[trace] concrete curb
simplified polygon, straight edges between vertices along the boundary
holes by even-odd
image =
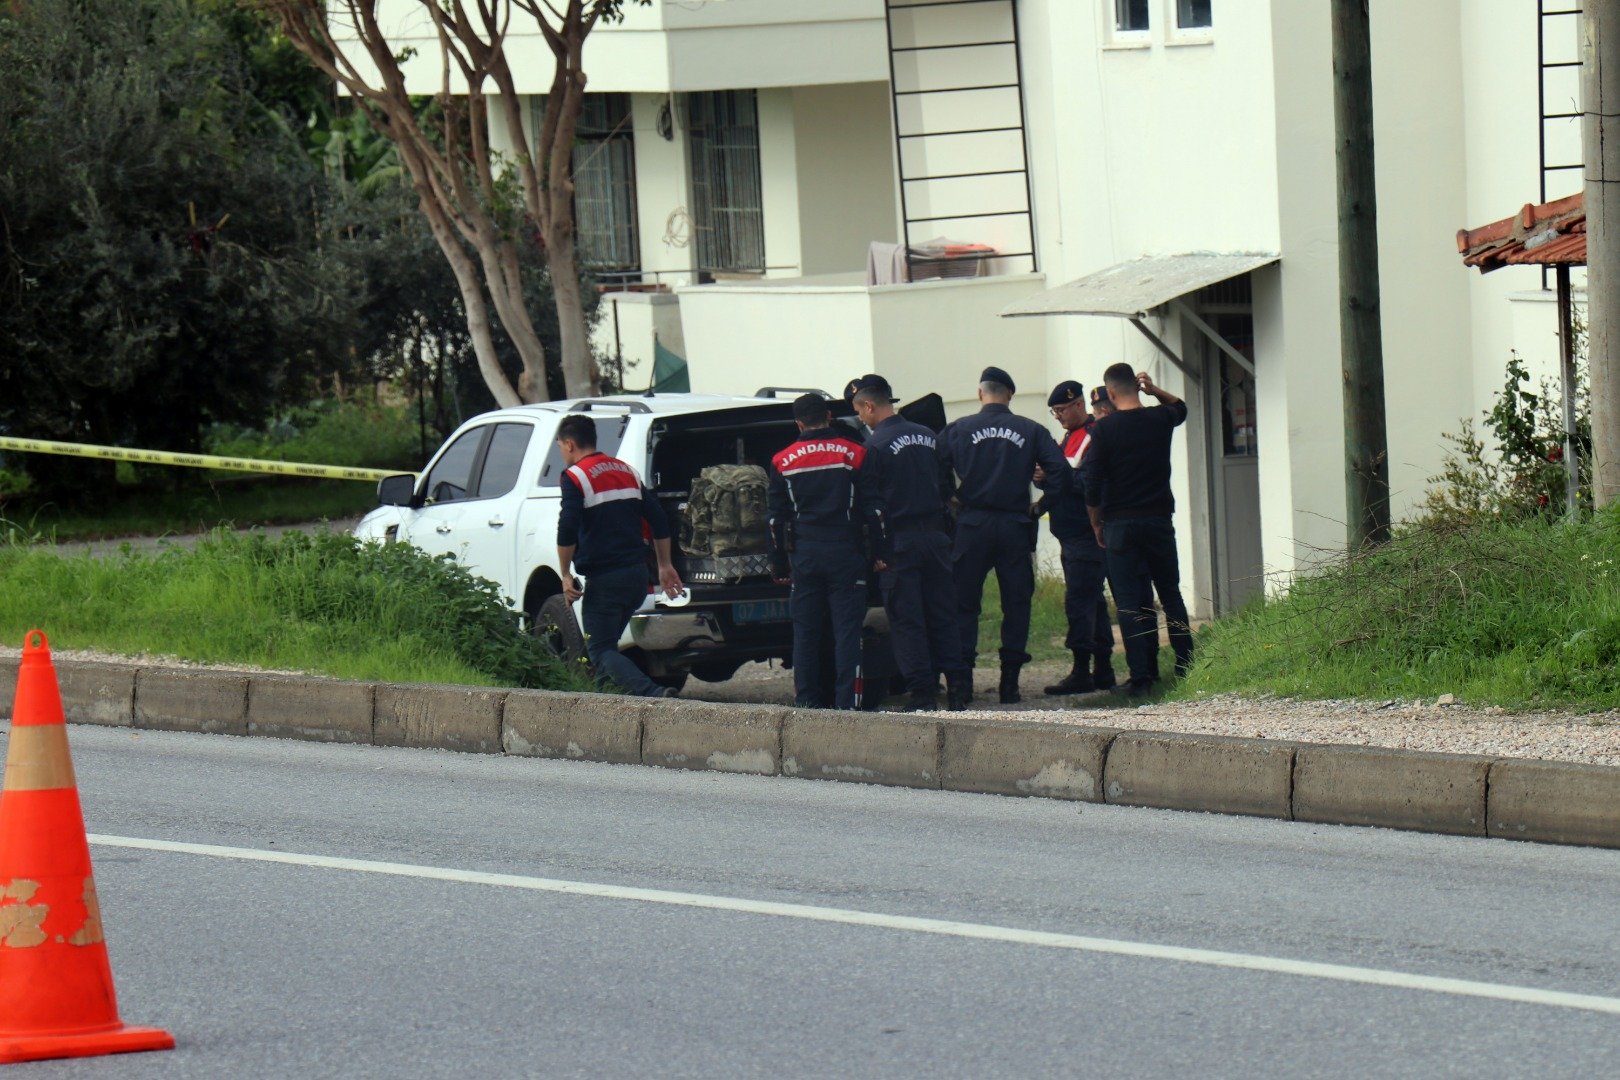
[[[1135,805],[1579,845],[1620,848],[1620,768],[1605,766],[1023,722],[837,712],[526,690],[499,690],[458,686],[403,685],[147,665],[57,662],[65,716],[73,723],[375,744],[795,777]],[[0,657],[0,718],[9,718],[19,661]]]

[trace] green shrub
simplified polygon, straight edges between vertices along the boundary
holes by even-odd
[[[0,637],[19,644],[25,631],[37,625],[61,648],[101,648],[128,654],[150,653],[203,662],[228,662],[364,679],[582,688],[582,677],[551,657],[505,605],[496,585],[407,545],[363,543],[345,534],[292,534],[276,539],[219,534],[189,550],[176,548],[154,555],[129,550],[112,558],[64,557],[48,546],[0,546]]]
[[[206,452],[224,456],[293,461],[349,467],[415,469],[422,463],[418,430],[405,407],[355,402],[325,401],[297,408],[258,431],[221,425],[209,432]]]
[[[1441,473],[1431,477],[1418,518],[1420,524],[1439,525],[1475,522],[1490,518],[1564,515],[1568,509],[1565,456],[1568,437],[1578,460],[1577,511],[1591,510],[1591,435],[1588,382],[1583,362],[1577,359],[1574,432],[1565,432],[1562,392],[1545,379],[1537,392],[1530,390],[1528,370],[1516,353],[1507,364],[1504,384],[1482,421],[1491,438],[1489,446],[1470,419],[1465,419],[1457,432],[1442,436],[1450,445]]]
[[[1199,635],[1199,655],[1185,689],[1190,692],[1263,692],[1310,697],[1433,697],[1447,692],[1475,702],[1515,706],[1620,707],[1620,513],[1607,510],[1579,523],[1540,517],[1431,525],[1402,531],[1389,544],[1331,564],[1295,582],[1287,595],[1211,625]]]

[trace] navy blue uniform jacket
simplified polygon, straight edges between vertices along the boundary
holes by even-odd
[[[879,422],[866,442],[866,467],[872,471],[890,532],[919,528],[942,528],[944,524],[943,484],[935,433],[928,428],[895,414]]]
[[[648,538],[667,539],[670,535],[667,517],[653,493],[642,484],[633,467],[622,461],[597,451],[566,470],[560,482],[561,498],[557,545],[576,546],[575,567],[584,575],[644,563],[648,548]]]
[[[780,545],[784,524],[792,521],[799,539],[859,541],[862,526],[875,526],[881,533],[882,509],[870,471],[864,468],[868,454],[867,449],[829,427],[802,432],[799,439],[775,455],[771,462],[767,509],[773,535]]]
[[[1005,404],[985,404],[979,412],[959,419],[947,426],[939,442],[940,463],[959,477],[955,492],[965,508],[1027,515],[1030,504],[1029,491],[1036,463],[1046,472],[1041,490],[1054,494],[1072,489],[1073,479],[1068,463],[1049,432],[1038,422],[1013,413]]]

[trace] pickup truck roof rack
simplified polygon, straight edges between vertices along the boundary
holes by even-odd
[[[817,394],[831,401],[833,396],[826,391],[815,388],[767,386],[760,389],[754,394],[755,398],[763,398],[776,399],[779,395],[788,394],[799,395],[808,393]]]
[[[653,411],[645,402],[634,400],[620,400],[604,398],[593,399],[584,399],[574,403],[571,407],[583,412],[591,412],[595,406],[605,406],[626,409],[629,413],[649,414]]]

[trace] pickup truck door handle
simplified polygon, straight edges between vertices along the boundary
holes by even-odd
[[[451,525],[441,522],[435,526],[435,531],[441,535],[448,535],[453,531]]]
[[[504,520],[498,516],[489,519],[487,523],[490,528],[498,529],[504,526]]]

